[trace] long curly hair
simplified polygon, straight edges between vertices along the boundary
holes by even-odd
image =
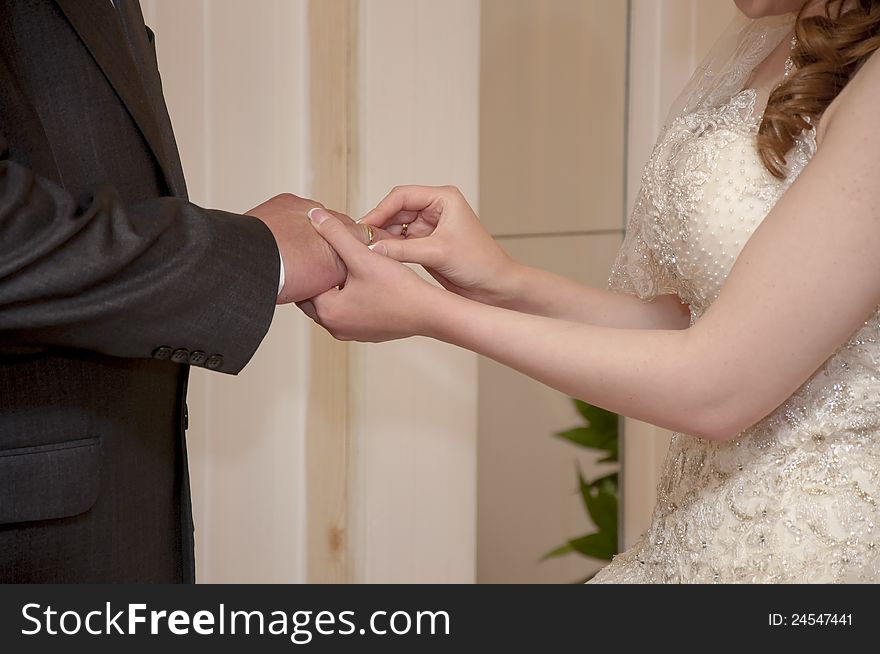
[[[795,26],[797,42],[791,54],[794,69],[788,78],[772,92],[759,129],[757,144],[762,161],[771,174],[779,178],[785,178],[786,154],[791,150],[797,137],[820,117],[872,53],[880,47],[880,0],[825,0],[824,14],[802,16],[807,3],[798,15]]]

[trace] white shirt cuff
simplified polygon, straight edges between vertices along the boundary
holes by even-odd
[[[285,284],[285,270],[283,258],[281,255],[280,250],[279,252],[280,268],[279,277],[278,296],[280,296]]]

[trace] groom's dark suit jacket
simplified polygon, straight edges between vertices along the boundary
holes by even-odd
[[[273,313],[279,273],[278,251],[271,233],[257,219],[196,207],[188,201],[174,137],[162,94],[153,41],[135,0],[45,0],[0,0],[0,582],[122,581],[173,582],[193,580],[192,529],[185,450],[187,373],[191,365],[235,374],[247,363],[267,330]]]

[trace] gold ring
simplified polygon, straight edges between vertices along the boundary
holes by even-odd
[[[373,244],[375,239],[375,235],[373,229],[370,225],[366,225],[368,238],[368,242],[367,245],[369,246]]]
[[[408,233],[409,223],[403,223],[402,226],[401,233],[401,237],[405,239],[407,238]]]

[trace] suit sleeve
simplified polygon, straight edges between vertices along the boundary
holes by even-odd
[[[269,327],[274,312],[279,276],[279,254],[273,235],[263,223],[255,218],[201,208],[179,198],[156,198],[126,207],[112,187],[96,188],[89,198],[75,199],[63,189],[8,158],[6,141],[0,132],[0,355],[61,347],[87,350],[123,358],[155,358],[196,365],[228,373],[237,374],[249,361]]]

